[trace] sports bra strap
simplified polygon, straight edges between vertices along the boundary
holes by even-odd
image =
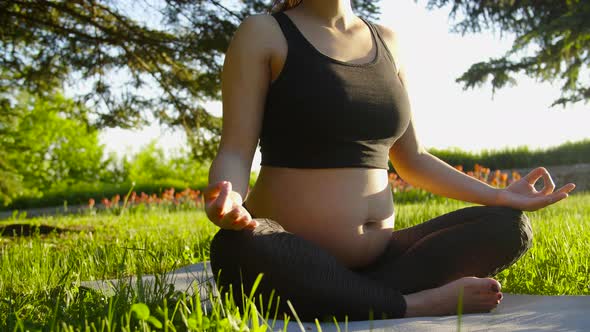
[[[308,42],[291,20],[282,10],[278,12],[271,14],[277,21],[287,42],[288,47],[290,51],[295,50],[302,50],[307,48],[305,47],[313,47],[313,45],[309,45]],[[372,34],[377,36],[376,40],[381,44],[381,48],[384,49],[387,56],[393,65],[397,74],[398,69],[394,59],[379,30],[373,23],[366,19],[359,16],[369,27]]]
[[[280,11],[272,14],[272,15],[277,21],[280,27],[287,42],[288,48],[290,50],[301,50],[304,45],[306,45],[306,41],[298,29],[294,24],[284,12]]]
[[[385,52],[390,60],[394,66],[396,74],[398,72],[398,68],[394,58],[393,58],[392,54],[387,45],[383,39],[379,29],[371,22],[361,17],[371,28],[376,35],[377,35],[379,40],[386,52]]]

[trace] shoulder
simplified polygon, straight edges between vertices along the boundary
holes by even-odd
[[[387,26],[377,23],[373,22],[373,23],[379,30],[383,37],[389,39],[389,40],[393,40],[396,38],[396,34],[393,30],[393,29]]]
[[[236,34],[240,33],[241,34],[247,35],[254,41],[264,41],[268,37],[274,35],[278,32],[280,32],[280,28],[275,18],[270,14],[251,14],[253,15],[246,16],[239,25],[236,31]]]
[[[396,66],[399,66],[399,51],[398,42],[399,38],[397,33],[391,28],[381,24],[373,23],[378,30],[383,40],[391,54],[394,59]]]
[[[250,48],[256,48],[262,51],[274,48],[281,37],[281,31],[277,21],[271,14],[252,14],[244,18],[238,26],[232,39],[232,43],[237,43]]]
[[[269,27],[274,25],[275,18],[270,14],[252,14],[245,17],[239,25],[239,29],[251,29]]]

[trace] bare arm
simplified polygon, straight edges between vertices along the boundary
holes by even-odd
[[[389,157],[397,172],[407,182],[416,187],[422,188],[435,194],[460,200],[485,205],[498,205],[498,199],[499,189],[490,186],[482,181],[466,175],[438,158],[432,155],[421,146],[417,139],[415,130],[412,119],[405,133],[400,138],[391,148],[389,152]]]
[[[205,196],[207,215],[214,223],[223,228],[237,229],[252,225],[250,216],[241,205],[247,194],[251,167],[261,128],[264,102],[268,87],[270,74],[269,63],[269,48],[268,39],[264,35],[268,28],[268,15],[254,15],[245,18],[236,31],[226,53],[222,74],[222,104],[223,115],[222,134],[218,151],[209,171],[209,186]],[[223,217],[224,212],[228,217]]]
[[[422,147],[417,137],[413,117],[406,131],[389,150],[389,157],[396,170],[403,179],[414,186],[421,188],[438,195],[478,204],[507,206],[525,210],[535,210],[556,202],[567,197],[567,193],[574,189],[575,185],[570,183],[553,193],[555,186],[547,170],[541,167],[537,168],[517,182],[504,189],[495,188],[458,170],[431,154]],[[397,48],[395,34],[388,28],[379,26],[395,58]],[[407,91],[408,83],[404,66],[397,61],[399,77]],[[543,176],[545,186],[541,192],[537,192],[534,188],[534,183]]]

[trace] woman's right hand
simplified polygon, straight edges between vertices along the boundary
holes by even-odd
[[[232,191],[232,186],[230,181],[221,181],[210,185],[204,190],[205,207],[205,211],[208,217],[211,221],[222,229],[239,230],[246,228],[253,229],[259,224],[251,217],[249,212],[242,206],[243,200],[241,196],[238,192]]]

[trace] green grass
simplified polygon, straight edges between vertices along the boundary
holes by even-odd
[[[167,289],[151,290],[137,290],[122,288],[112,297],[78,287],[80,281],[115,278],[136,274],[156,274],[208,259],[208,244],[216,230],[201,211],[167,211],[163,209],[141,209],[119,215],[105,214],[34,219],[30,222],[80,229],[76,232],[13,239],[8,237],[0,238],[0,331],[49,330],[83,330],[94,331],[151,330],[161,325],[170,331],[203,330],[233,330],[242,326],[264,325],[264,321],[258,319],[254,306],[245,313],[240,313],[231,301],[214,305],[214,311],[206,314],[199,311],[198,296],[190,296]],[[590,295],[590,194],[575,194],[566,200],[539,211],[528,213],[533,226],[534,246],[517,263],[497,276],[505,292],[516,293],[558,295]],[[411,204],[396,204],[396,228],[409,226],[468,205],[448,199]]]

